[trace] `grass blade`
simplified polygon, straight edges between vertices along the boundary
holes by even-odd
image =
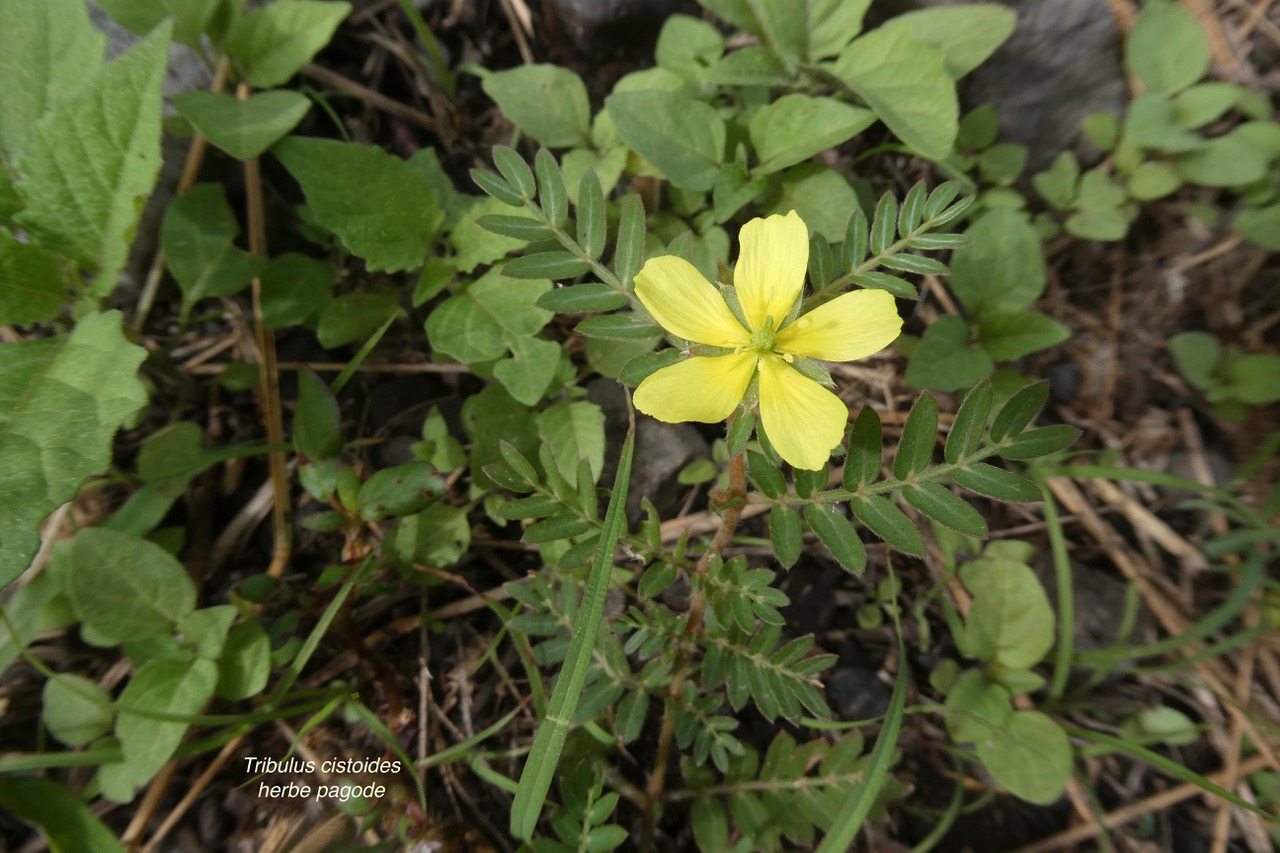
[[[510,832],[524,841],[531,838],[553,778],[585,680],[602,618],[617,543],[625,523],[625,507],[634,446],[634,416],[624,443],[599,545],[584,592],[569,649],[559,678],[553,691],[548,712],[539,728],[520,777],[510,817]]]

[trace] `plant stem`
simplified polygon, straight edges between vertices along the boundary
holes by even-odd
[[[656,820],[656,807],[663,796],[675,731],[676,707],[681,697],[691,661],[691,649],[695,646],[692,642],[678,653],[673,669],[672,680],[668,688],[659,737],[657,753],[646,790],[646,806],[640,848],[645,853],[652,849]],[[721,555],[733,536],[746,501],[745,453],[741,452],[730,457],[728,461],[729,484],[724,496],[726,508],[719,528],[708,548],[699,559],[694,569],[697,575],[705,578],[712,559]],[[706,594],[700,587],[696,587],[691,597],[689,610],[685,623],[685,632],[691,640],[701,631],[707,602]]]

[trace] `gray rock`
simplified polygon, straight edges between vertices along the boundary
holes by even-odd
[[[843,666],[836,669],[827,680],[826,687],[827,695],[836,718],[848,721],[869,719],[881,716],[887,712],[892,690],[880,680],[872,669],[860,666]]]

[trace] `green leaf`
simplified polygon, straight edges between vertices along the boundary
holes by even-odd
[[[1168,0],[1154,0],[1144,5],[1125,40],[1124,50],[1127,69],[1147,89],[1166,94],[1173,94],[1199,81],[1210,68],[1211,54],[1207,38],[1193,15],[1185,8]]]
[[[502,383],[516,400],[526,405],[536,405],[552,385],[560,365],[563,351],[560,344],[535,337],[518,337],[510,343],[511,357],[500,361],[494,365],[494,377]]]
[[[221,655],[229,630],[238,613],[236,606],[225,604],[194,610],[178,622],[177,631],[187,647],[193,650],[198,657],[215,660]]]
[[[56,101],[32,127],[18,169],[23,177],[15,184],[27,207],[15,217],[35,242],[72,259],[97,277],[92,292],[100,298],[110,293],[123,266],[143,202],[154,185],[160,165],[161,86],[167,62],[170,28],[166,23],[131,50],[104,68],[88,83]]]
[[[317,323],[316,336],[320,344],[328,350],[367,338],[380,326],[402,310],[394,296],[380,292],[356,292],[345,294],[333,300],[326,306]]]
[[[988,58],[1011,35],[1018,17],[1013,10],[996,4],[975,3],[962,6],[943,6],[912,11],[893,18],[885,24],[885,28],[906,27],[917,41],[937,49],[942,53],[947,73],[956,80],[972,71]]]
[[[1049,388],[1047,380],[1030,384],[1018,390],[1006,401],[994,420],[990,433],[992,441],[997,441],[1020,434],[1036,417],[1048,399]]]
[[[1220,82],[1210,82],[1196,85],[1179,93],[1173,100],[1173,116],[1178,125],[1186,129],[1194,129],[1202,127],[1220,118],[1240,101],[1243,89],[1233,84]]]
[[[766,495],[776,499],[787,492],[787,484],[780,470],[765,458],[764,454],[754,451],[748,451],[747,459],[749,472],[752,480]]]
[[[1013,711],[999,732],[990,732],[976,743],[978,757],[996,781],[1018,797],[1032,803],[1050,805],[1061,797],[1070,778],[1073,766],[1073,754],[1067,734],[1049,716],[1037,711]]]
[[[1232,395],[1240,402],[1251,405],[1264,405],[1280,400],[1280,358],[1267,353],[1258,353],[1231,359],[1228,364],[1227,377],[1232,385]]]
[[[173,555],[154,543],[106,528],[83,528],[59,556],[64,562],[66,592],[78,617],[99,645],[115,645],[173,631],[177,623],[195,608],[196,590],[186,571]]]
[[[952,476],[955,482],[962,487],[978,494],[998,500],[1016,502],[1028,502],[1040,500],[1042,496],[1037,486],[1032,482],[1021,476],[986,463],[978,462],[970,462],[965,468],[955,471]]]
[[[576,73],[559,66],[547,64],[534,64],[501,71],[486,76],[482,81],[482,88],[497,104],[507,118],[528,136],[552,148],[582,147],[590,144],[591,113],[586,87]]]
[[[1055,158],[1049,169],[1032,176],[1032,185],[1048,204],[1057,209],[1069,209],[1075,200],[1079,178],[1079,164],[1073,152],[1064,151]]]
[[[961,317],[943,314],[926,329],[909,361],[905,377],[908,383],[917,388],[928,388],[949,392],[973,385],[992,374],[994,366],[990,356],[969,346],[967,325]]]
[[[1176,163],[1177,170],[1187,181],[1209,187],[1235,187],[1261,180],[1268,172],[1271,156],[1246,135],[1235,130],[1224,136],[1208,140],[1201,147],[1178,156]]]
[[[836,76],[866,102],[881,120],[908,146],[929,159],[942,160],[951,152],[958,129],[958,102],[954,85],[947,72],[943,53],[915,38],[906,27],[889,27],[876,30],[860,37],[841,52],[831,69]]]
[[[616,93],[606,100],[606,107],[620,137],[629,147],[655,167],[678,188],[698,191],[711,190],[723,159],[726,135],[724,122],[712,106],[680,93],[657,90]]]
[[[790,568],[798,561],[803,545],[801,519],[798,511],[784,505],[776,505],[770,510],[769,523],[769,533],[775,556],[783,567]]]
[[[611,311],[627,305],[627,298],[612,287],[601,283],[586,283],[558,287],[544,293],[538,298],[536,305],[543,309],[558,313],[583,313]]]
[[[574,481],[580,459],[587,459],[593,473],[593,482],[598,479],[603,469],[605,443],[603,411],[594,403],[579,401],[556,403],[538,415],[537,422],[539,436],[549,443],[559,471],[566,480]]]
[[[848,220],[847,211],[858,207],[857,197],[845,176],[828,167],[817,163],[805,162],[783,171],[778,195],[770,197],[765,214],[784,214],[794,209],[812,232],[819,232],[831,242],[844,237]]]
[[[852,498],[849,503],[854,516],[877,536],[893,547],[908,554],[923,557],[925,552],[923,539],[919,531],[898,507],[882,496],[869,496],[865,498]]]
[[[603,251],[607,234],[605,214],[604,197],[599,180],[594,170],[588,170],[581,179],[577,199],[577,232],[578,242],[586,255],[593,259],[598,259]]]
[[[0,503],[0,587],[4,587],[26,569],[39,544],[38,526],[47,514],[74,497],[83,479],[103,471],[110,464],[111,440],[120,424],[147,401],[145,390],[136,373],[146,351],[126,340],[122,333],[120,312],[84,315],[68,338],[0,344],[0,470],[6,471],[6,488]]]
[[[213,694],[217,679],[217,667],[211,660],[199,659],[188,662],[160,659],[153,659],[142,666],[120,695],[116,732],[124,757],[124,767],[119,769],[121,783],[136,787],[148,782],[173,755],[188,727],[188,723],[156,719],[135,712],[159,713],[192,716],[200,713]],[[105,765],[102,772],[106,773],[116,765]]]
[[[259,88],[271,88],[285,83],[329,43],[338,26],[351,10],[350,3],[328,0],[277,0],[271,4],[235,21],[228,35],[225,46],[228,53],[244,69],[249,82]]]
[[[83,0],[47,0],[43,2],[7,2],[0,4],[0,79],[3,83],[4,97],[0,99],[0,148],[12,163],[21,159],[31,129],[57,99],[81,85],[97,71],[102,61],[105,37],[92,26]]]
[[[1137,167],[1129,177],[1128,187],[1129,193],[1134,199],[1141,201],[1151,200],[1163,197],[1177,190],[1182,184],[1182,179],[1175,168],[1166,163],[1158,162],[1146,162]]]
[[[1027,669],[1040,662],[1053,646],[1055,618],[1042,585],[1030,567],[1019,561],[1001,558],[984,557],[966,562],[960,569],[960,578],[975,597],[966,624],[967,654],[988,663],[996,663],[1009,668]]]
[[[831,98],[809,96],[801,94],[788,94],[753,113],[749,125],[751,141],[760,162],[752,172],[756,174],[771,174],[848,140],[877,120],[875,114],[868,110],[851,106]]]
[[[878,413],[869,405],[864,405],[859,412],[851,432],[847,456],[844,464],[843,485],[847,490],[854,491],[875,481],[880,475],[883,450],[883,443],[881,422]]]
[[[405,516],[419,512],[442,496],[448,490],[445,484],[428,462],[414,461],[378,471],[361,485],[356,500],[362,518],[368,521],[378,520],[388,515]]]
[[[1069,447],[1082,434],[1078,428],[1065,424],[1051,426],[1029,430],[1018,435],[1009,446],[1000,449],[999,455],[1006,459],[1023,461],[1042,457]]]
[[[925,469],[931,461],[937,436],[938,408],[936,400],[929,393],[924,393],[917,400],[911,410],[903,429],[899,445],[896,451],[893,466],[894,475],[897,479],[905,480]]]
[[[181,114],[213,145],[241,161],[255,158],[295,128],[310,109],[310,101],[299,93],[280,90],[256,93],[244,100],[228,95],[199,90],[191,90],[178,95],[173,102]]]
[[[857,574],[862,572],[866,564],[866,555],[864,547],[853,524],[832,505],[822,504],[807,504],[804,509],[804,520],[840,565],[849,572]]]
[[[666,19],[658,36],[654,51],[657,66],[696,80],[701,76],[705,69],[719,59],[724,51],[725,39],[711,23],[683,14],[674,14]]]
[[[214,693],[218,698],[234,701],[243,700],[261,693],[265,687],[271,670],[271,643],[267,633],[255,619],[237,624],[228,634],[218,664],[218,678]]]
[[[576,330],[585,336],[618,341],[632,341],[659,338],[663,330],[655,325],[641,321],[634,312],[619,312],[619,313],[587,318],[577,325]]]
[[[152,30],[167,17],[173,18],[175,39],[185,44],[197,46],[201,35],[209,26],[220,4],[220,0],[141,0],[99,0],[98,5],[117,23],[134,34],[142,35]]]
[[[341,453],[342,447],[339,406],[327,384],[308,368],[298,370],[298,402],[294,417],[294,445],[298,453],[312,461],[336,457]]]
[[[1170,338],[1166,344],[1180,372],[1197,389],[1206,390],[1220,383],[1215,375],[1223,357],[1223,348],[1217,338],[1206,332],[1182,332]]]
[[[22,324],[44,322],[55,316],[64,303],[68,301],[68,286],[71,281],[69,265],[59,257],[37,246],[17,240],[6,231],[0,228],[0,324]]]
[[[271,149],[302,187],[317,221],[336,235],[343,248],[364,260],[371,271],[397,272],[422,267],[444,217],[426,177],[404,161],[376,148],[359,144],[314,138],[288,137]],[[273,4],[262,11],[278,8]]]
[[[986,678],[981,670],[972,669],[964,671],[947,692],[945,722],[948,735],[957,743],[975,743],[991,736],[993,731],[999,731],[1012,713],[1012,698],[1007,688]]]
[[[50,734],[67,746],[82,746],[109,732],[115,715],[111,696],[94,681],[79,675],[67,673],[60,674],[45,683],[42,700],[42,719]]]
[[[296,253],[288,252],[275,257],[261,274],[263,325],[273,330],[307,323],[321,313],[328,303],[336,272],[331,264]]]
[[[994,401],[994,390],[989,380],[983,380],[967,393],[956,415],[946,441],[944,456],[947,463],[955,465],[976,450],[985,431]]]
[[[995,210],[987,213],[965,231],[972,243],[955,251],[951,263],[951,289],[971,314],[980,316],[988,312],[1011,312],[1025,309],[1037,300],[1048,282],[1040,237],[1024,213],[1010,210]]]
[[[927,482],[906,487],[903,493],[908,503],[925,515],[942,525],[962,534],[984,538],[988,535],[987,525],[981,514],[963,500],[941,485],[931,482]]]
[[[523,198],[531,199],[537,194],[537,182],[532,171],[521,155],[512,148],[504,145],[499,145],[494,147],[492,152],[495,164],[502,175],[509,183]]]
[[[183,294],[183,320],[194,304],[203,298],[233,295],[249,284],[252,278],[261,274],[268,266],[267,260],[236,248],[233,242],[239,230],[238,222],[225,198],[222,184],[198,184],[171,202],[166,212],[161,233],[161,241],[167,263]]]
[[[986,312],[979,318],[978,328],[982,349],[996,361],[1011,361],[1064,342],[1070,335],[1070,330],[1050,317],[1031,311],[1012,311],[1008,312]]]
[[[535,334],[553,317],[552,313],[536,306],[540,297],[551,290],[551,282],[544,280],[528,280],[512,279],[496,271],[491,271],[444,302],[427,317],[426,330],[432,347],[464,363],[475,363],[500,358],[519,340]]]
[[[541,810],[557,770],[561,753],[585,683],[601,624],[618,540],[626,528],[625,511],[634,447],[634,429],[630,429],[621,450],[611,497],[603,524],[600,540],[584,590],[571,641],[545,717],[540,725],[522,771],[511,810],[509,828],[512,834],[527,841],[536,827]]]
[[[630,287],[635,275],[639,270],[643,259],[645,228],[645,211],[638,195],[629,192],[619,203],[620,215],[616,247],[613,262],[614,270],[624,287]]]
[[[79,797],[50,780],[34,776],[17,776],[0,779],[0,803],[8,813],[40,827],[52,853],[69,853],[92,850],[96,853],[126,853],[126,848],[119,842],[115,833],[98,820]]]
[[[1234,228],[1243,237],[1256,245],[1273,252],[1280,251],[1280,201],[1261,208],[1245,208],[1238,213],[1234,221]]]
[[[509,278],[562,280],[574,278],[588,271],[590,267],[588,262],[567,251],[556,250],[526,254],[507,262],[503,267],[503,274]]]

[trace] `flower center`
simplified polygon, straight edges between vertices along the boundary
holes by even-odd
[[[760,326],[752,332],[749,348],[760,356],[770,355],[774,350],[775,344],[774,317],[767,315]]]

